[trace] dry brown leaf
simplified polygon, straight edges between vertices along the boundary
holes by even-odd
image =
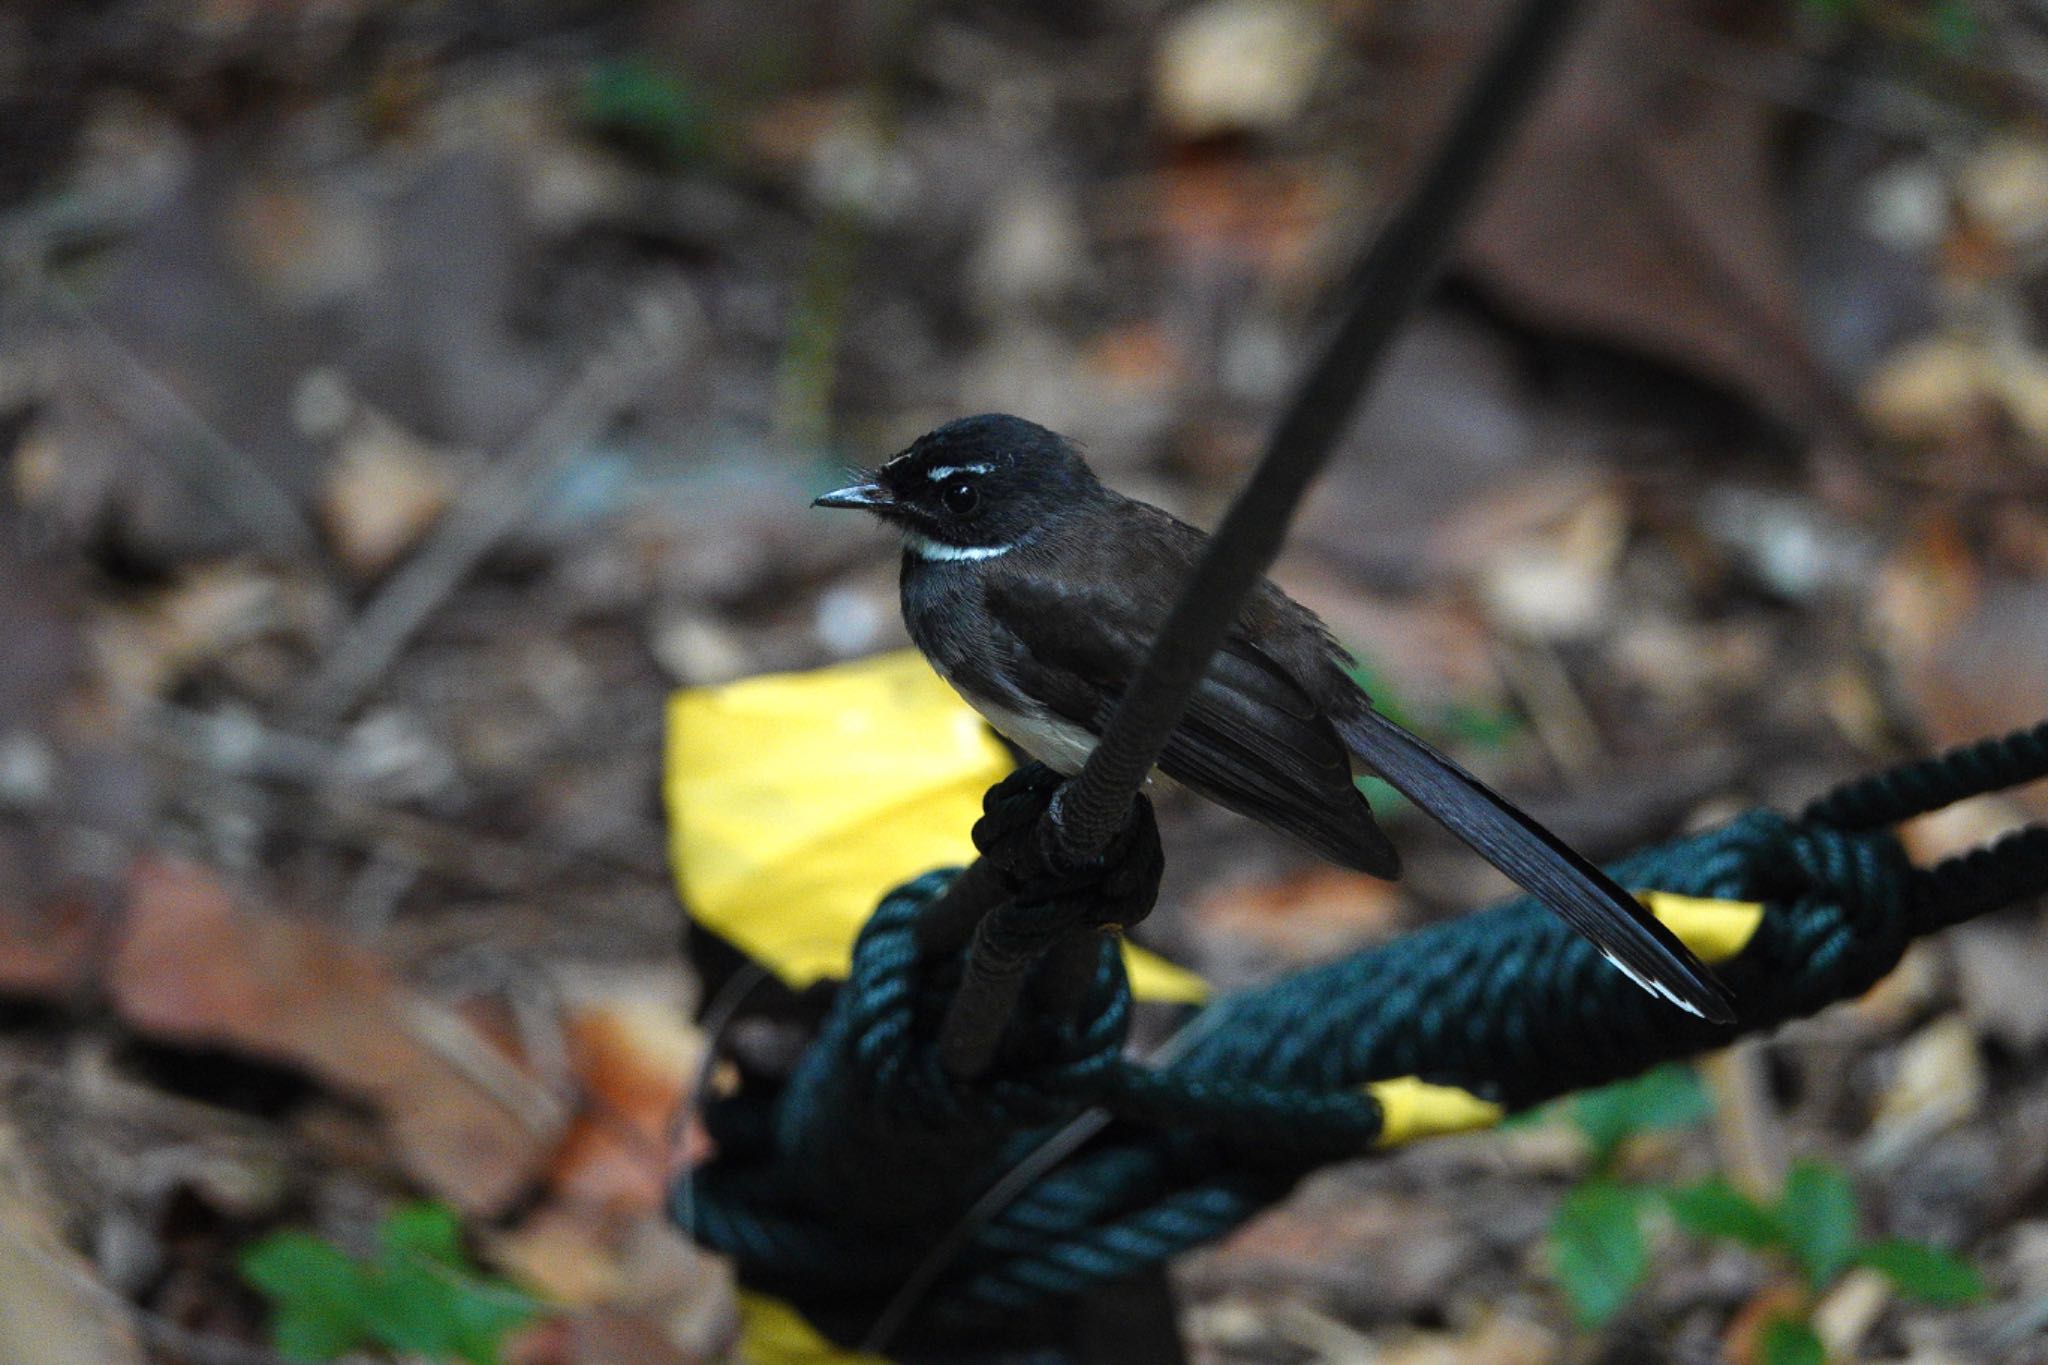
[[[283,584],[276,576],[249,565],[228,561],[196,568],[137,605],[103,610],[89,635],[101,678],[114,699],[135,706],[157,699],[193,669],[236,645],[287,623],[288,606]]]
[[[1872,607],[1881,644],[1932,748],[1944,748],[2033,726],[2048,714],[2048,674],[2040,666],[2048,651],[2048,582],[1986,575],[1951,528],[1938,528],[1883,567]],[[2005,798],[2038,817],[2048,812],[2048,792],[2037,785],[2014,789]]]
[[[132,1027],[167,1040],[224,1047],[304,1069],[338,1090],[370,1103],[384,1118],[401,1164],[430,1191],[474,1215],[499,1212],[540,1174],[555,1137],[487,1074],[490,1065],[510,1070],[513,1064],[458,1019],[408,990],[382,958],[302,918],[237,911],[228,888],[200,867],[153,858],[138,864],[108,986],[116,1008]]]
[[[1313,165],[1253,161],[1217,148],[1191,148],[1175,153],[1157,177],[1159,227],[1184,256],[1199,260],[1219,258],[1251,262],[1267,277],[1285,279],[1299,276],[1314,260],[1323,229],[1331,217],[1333,188],[1324,169]]]
[[[668,1339],[660,1324],[644,1317],[622,1312],[596,1312],[549,1318],[518,1334],[505,1345],[504,1357],[509,1365],[700,1365],[707,1355],[684,1349]]]
[[[2038,138],[2010,132],[1992,139],[1970,157],[1957,181],[1958,196],[1971,217],[2009,246],[2027,247],[2048,239],[2048,143]]]
[[[1973,1117],[1982,1105],[1987,1082],[1975,1028],[1959,1014],[1932,1021],[1906,1041],[1899,1050],[1894,1076],[1878,1103],[1865,1147],[1870,1160],[1882,1166],[1898,1159],[1935,1134]]]
[[[40,999],[60,999],[89,981],[94,967],[96,941],[95,922],[89,910],[80,904],[62,901],[23,911],[0,906],[0,995],[17,995]]]
[[[1389,937],[1398,927],[1400,895],[1392,883],[1324,866],[1276,881],[1228,884],[1203,895],[1192,911],[1205,943],[1253,955],[1263,964],[1301,965],[1327,960],[1367,943]]]
[[[604,1340],[615,1330],[629,1339],[662,1342],[658,1359],[679,1348],[694,1357],[715,1357],[730,1340],[736,1321],[732,1276],[728,1264],[690,1244],[660,1212],[623,1217],[587,1206],[573,1207],[557,1201],[541,1208],[519,1228],[492,1241],[491,1260],[525,1286],[574,1311],[576,1320],[585,1324],[607,1323]],[[559,1358],[580,1364],[588,1359],[556,1339],[555,1348],[567,1352]]]
[[[338,447],[321,496],[322,521],[328,537],[342,563],[359,577],[371,578],[387,570],[418,543],[440,518],[455,494],[456,480],[447,455],[381,416],[367,413]]]
[[[672,1175],[701,1157],[708,1140],[695,1124],[685,1130],[683,1152],[670,1152],[670,1128],[700,1063],[703,1040],[666,979],[622,983],[570,1007],[567,1025],[571,1064],[587,1103],[568,1130],[552,1164],[551,1185],[563,1199],[625,1213],[649,1213],[663,1208]]]
[[[1797,427],[1812,427],[1833,401],[1807,348],[1794,277],[1769,172],[1780,111],[1753,88],[1695,75],[1721,9],[1703,4],[1661,6],[1638,3],[1597,7],[1506,161],[1465,237],[1462,264],[1504,306],[1547,331],[1611,341],[1743,394],[1764,411]],[[1390,102],[1414,112],[1414,151],[1432,141],[1481,41],[1499,28],[1506,6],[1489,3],[1460,10],[1469,29],[1416,63]],[[1773,34],[1742,32],[1737,41],[1769,49]]]

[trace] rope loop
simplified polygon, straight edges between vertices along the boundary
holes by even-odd
[[[1060,906],[1065,913],[1048,913],[1005,930],[1020,937],[1017,946],[1041,952],[1074,927],[1125,928],[1142,920],[1153,908],[1165,863],[1151,802],[1141,794],[1133,803],[1131,817],[1098,856],[1074,862],[1064,853],[1055,832],[1056,821],[1046,820],[1066,780],[1043,764],[1034,762],[1020,767],[984,794],[984,814],[971,830],[975,846],[1004,879],[1009,896],[1020,906]]]
[[[1005,1055],[1002,1071],[969,1085],[950,1076],[939,1062],[936,1044],[940,1025],[960,975],[961,955],[934,960],[918,954],[914,929],[921,908],[942,893],[957,869],[944,869],[914,879],[886,895],[856,941],[847,987],[839,996],[825,1032],[844,1031],[845,1056],[839,1060],[845,1082],[859,1086],[878,1109],[928,1122],[938,1116],[1011,1128],[1060,1121],[1090,1103],[1102,1091],[1119,1058],[1129,1023],[1131,994],[1116,942],[1104,936],[1081,1006],[1071,1019],[1033,1020]]]

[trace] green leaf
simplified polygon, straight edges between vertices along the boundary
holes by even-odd
[[[1809,1324],[1796,1318],[1778,1317],[1769,1321],[1763,1329],[1760,1340],[1763,1365],[1826,1365],[1826,1347]]]
[[[245,1280],[271,1300],[274,1308],[273,1338],[279,1352],[292,1358],[313,1361],[331,1359],[358,1345],[369,1333],[370,1280],[361,1264],[328,1242],[302,1232],[280,1232],[258,1242],[243,1252],[238,1265]]]
[[[453,1304],[455,1352],[471,1365],[496,1365],[499,1346],[505,1336],[537,1315],[539,1304],[510,1286],[496,1281],[479,1281],[465,1285]]]
[[[600,132],[624,141],[647,155],[678,165],[701,159],[711,149],[711,106],[699,89],[681,77],[644,61],[605,61],[591,67],[581,91],[581,113],[585,122]]]
[[[458,1336],[454,1321],[457,1291],[450,1271],[416,1259],[408,1264],[388,1266],[371,1284],[369,1324],[376,1340],[398,1352],[445,1358],[455,1350]]]
[[[1930,1303],[1949,1306],[1965,1304],[1981,1299],[1987,1290],[1975,1267],[1956,1255],[1924,1243],[1893,1238],[1865,1246],[1855,1253],[1855,1260],[1883,1274],[1901,1294]]]
[[[1648,1270],[1648,1253],[1640,1222],[1640,1192],[1597,1177],[1574,1188],[1561,1203],[1551,1228],[1553,1268],[1578,1320],[1585,1326],[1597,1326],[1608,1320],[1625,1304]]]
[[[1970,4],[1963,0],[1943,0],[1933,6],[1929,16],[1934,44],[1946,55],[1952,58],[1966,56],[1975,45],[1979,34],[1979,22]]]
[[[276,1310],[272,1323],[272,1346],[280,1356],[296,1361],[321,1362],[335,1359],[366,1343],[368,1335],[362,1321],[354,1316],[343,1318],[301,1305],[287,1305]]]
[[[1671,1189],[1665,1193],[1666,1202],[1679,1226],[1696,1236],[1731,1240],[1752,1248],[1765,1249],[1784,1245],[1786,1235],[1775,1214],[1717,1177],[1693,1185]]]
[[[1816,1290],[1828,1284],[1850,1263],[1855,1248],[1858,1213],[1855,1194],[1848,1178],[1839,1168],[1809,1159],[1793,1163],[1777,1213],[1786,1245],[1804,1269],[1810,1283]]]
[[[379,1244],[388,1259],[400,1259],[408,1255],[415,1255],[451,1268],[465,1269],[468,1265],[462,1246],[460,1221],[457,1214],[445,1205],[421,1201],[395,1208],[384,1218],[378,1230]]]
[[[1668,1063],[1633,1079],[1583,1092],[1569,1100],[1567,1112],[1592,1146],[1597,1164],[1606,1164],[1623,1141],[1645,1130],[1684,1127],[1705,1119],[1712,1111],[1711,1101],[1699,1079],[1689,1067]]]
[[[274,1301],[273,1341],[279,1353],[303,1361],[326,1361],[370,1342],[400,1354],[444,1361],[458,1358],[474,1365],[496,1365],[503,1336],[541,1311],[538,1304],[509,1285],[478,1275],[461,1250],[459,1219],[438,1205],[418,1204],[396,1209],[379,1227],[380,1256],[374,1266],[353,1258],[324,1240],[302,1232],[277,1233],[252,1247],[240,1259],[244,1278]]]

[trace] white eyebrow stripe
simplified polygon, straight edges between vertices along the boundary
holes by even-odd
[[[988,560],[999,556],[1014,548],[1014,544],[990,546],[957,546],[935,540],[918,532],[912,531],[904,534],[903,543],[909,553],[929,561],[965,561]]]
[[[963,473],[980,475],[992,472],[995,466],[985,463],[978,463],[961,466],[939,466],[928,471],[927,476],[932,481],[942,481]]]

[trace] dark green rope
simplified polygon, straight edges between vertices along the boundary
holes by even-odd
[[[2048,771],[2048,720],[2033,727],[1958,747],[1926,759],[1897,766],[1870,777],[1846,783],[1810,804],[1802,814],[1802,822],[1849,830],[1866,830],[1893,826],[1914,816],[1937,810],[1967,797],[2002,790],[2032,781]]]
[[[1908,818],[1952,801],[2048,776],[2048,725],[1845,785],[1796,820],[1756,810],[1715,831],[1639,853],[1610,870],[1622,884],[1767,905],[1753,940],[1720,970],[1740,1005],[1740,1024],[1719,1028],[1680,1013],[1636,988],[1537,903],[1525,897],[1216,1002],[1199,1037],[1169,1067],[1148,1070],[1123,1058],[1129,990],[1113,940],[1094,935],[1095,968],[1075,1012],[1017,1021],[991,1074],[968,1084],[940,1064],[935,1039],[964,954],[920,951],[915,924],[954,874],[933,872],[889,894],[858,940],[849,977],[813,1047],[784,1087],[754,1087],[708,1111],[720,1156],[696,1178],[695,1236],[735,1259],[744,1283],[791,1298],[827,1334],[852,1343],[968,1205],[1038,1142],[1093,1106],[1117,1121],[977,1229],[889,1351],[902,1359],[957,1358],[1018,1343],[1060,1342],[1076,1295],[1217,1238],[1274,1201],[1315,1166],[1371,1149],[1381,1114],[1360,1086],[1405,1074],[1462,1086],[1517,1109],[1713,1047],[1859,994],[1892,968],[1913,938],[2048,891],[2048,829],[2034,826],[1925,870],[1912,867],[1896,837],[1873,821]],[[1060,913],[1085,926],[1149,903],[1157,882],[1156,846],[1134,835],[1120,864],[1095,869],[1104,903]],[[1089,902],[1088,888],[1072,881],[1044,892],[1046,901]],[[1050,790],[1026,774],[991,801]],[[1005,828],[1036,827],[1023,808],[1007,811]]]

